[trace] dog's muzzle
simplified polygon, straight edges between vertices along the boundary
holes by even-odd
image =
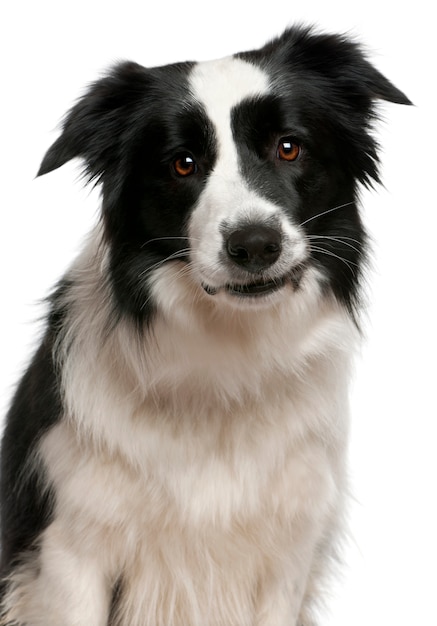
[[[224,291],[230,295],[242,298],[259,298],[279,290],[287,284],[291,284],[297,288],[303,269],[300,265],[283,273],[272,267],[279,261],[283,247],[283,237],[280,229],[264,224],[251,224],[236,229],[224,235],[224,259],[230,269],[231,275],[235,272],[235,280],[232,280],[220,287],[203,284],[204,290],[210,295],[215,295],[220,291]]]

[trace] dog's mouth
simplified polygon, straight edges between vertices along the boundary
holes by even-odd
[[[204,283],[203,288],[208,294],[213,296],[222,291],[232,296],[242,298],[260,298],[278,291],[283,288],[288,284],[296,290],[299,286],[303,271],[303,267],[299,266],[287,275],[275,279],[254,281],[246,284],[230,283],[220,287],[213,287]]]

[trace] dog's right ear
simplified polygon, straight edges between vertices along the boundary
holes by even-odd
[[[113,172],[122,157],[123,138],[130,125],[131,117],[147,93],[150,80],[148,72],[144,67],[132,62],[123,62],[112,68],[108,75],[94,83],[65,117],[62,128],[62,133],[46,153],[38,172],[38,176],[48,173],[76,157],[83,158],[85,165],[85,172],[89,180],[100,181],[105,174]]]

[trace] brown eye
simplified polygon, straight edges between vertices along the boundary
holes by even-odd
[[[179,156],[173,161],[173,168],[175,173],[180,177],[187,177],[192,175],[197,172],[197,165],[193,157],[188,154],[183,155]]]
[[[277,157],[282,160],[290,162],[295,161],[299,156],[301,152],[301,147],[291,138],[284,138],[279,141],[277,152]]]

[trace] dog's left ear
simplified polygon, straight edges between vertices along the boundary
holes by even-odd
[[[131,62],[123,62],[111,69],[108,75],[94,83],[64,118],[62,133],[46,153],[38,172],[38,176],[45,174],[63,165],[70,160],[76,157],[82,158],[85,164],[85,172],[90,180],[99,180],[106,174],[112,176],[124,154],[124,146],[135,115],[139,105],[147,93],[150,81],[146,68]]]
[[[352,58],[353,64],[348,68],[351,73],[351,77],[355,83],[359,81],[366,87],[371,98],[383,100],[397,104],[408,105],[412,105],[410,99],[399,89],[394,85],[367,60],[356,46],[355,51],[356,58]]]
[[[361,48],[356,42],[345,36],[332,34],[320,34],[310,27],[294,27],[289,29],[281,36],[266,46],[267,51],[273,52],[274,56],[279,55],[281,62],[286,64],[292,72],[294,68],[304,69],[319,78],[321,86],[326,80],[339,93],[353,102],[357,96],[371,100],[380,99],[399,104],[411,105],[409,98],[380,73],[367,59]]]

